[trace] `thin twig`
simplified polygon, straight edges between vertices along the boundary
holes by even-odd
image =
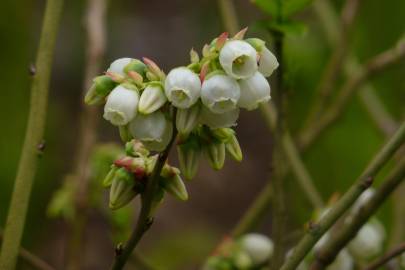
[[[131,255],[133,251],[145,233],[149,228],[153,221],[153,217],[151,217],[151,210],[153,201],[156,191],[158,187],[158,183],[161,171],[166,161],[172,146],[174,142],[177,135],[177,131],[178,130],[174,129],[171,140],[167,146],[164,151],[159,154],[154,168],[152,173],[146,184],[145,190],[141,196],[141,210],[135,227],[130,238],[123,248],[116,248],[116,255],[111,270],[121,270],[124,266]],[[176,110],[175,108],[172,117],[174,122],[176,118]]]
[[[75,206],[77,215],[71,225],[72,229],[68,250],[69,255],[67,269],[80,269],[83,255],[83,234],[87,223],[88,201],[88,192],[90,176],[89,158],[96,140],[97,116],[98,109],[93,106],[82,106],[82,113],[80,117],[80,132],[78,138],[77,152],[76,161],[73,174],[75,183]],[[107,5],[106,0],[88,0],[87,6],[87,10],[84,16],[84,21],[87,37],[86,65],[82,96],[84,96],[86,92],[90,87],[93,79],[100,71],[101,65],[105,50],[105,43],[106,37],[105,28],[105,16]],[[73,178],[67,178],[69,182]]]
[[[31,266],[36,269],[41,270],[55,270],[55,269],[42,259],[37,256],[31,252],[26,249],[22,247],[20,247],[18,253],[19,253],[19,257],[25,261]],[[3,234],[1,228],[0,231],[0,243],[2,242]]]
[[[311,268],[311,269],[316,270],[324,269],[335,260],[336,257],[339,253],[357,233],[366,222],[371,217],[393,192],[405,179],[405,158],[403,158],[395,167],[381,186],[377,188],[375,194],[370,199],[356,214],[349,222],[344,224],[343,227],[333,233],[330,238],[322,247],[322,249],[317,252],[316,258]]]
[[[334,86],[346,57],[350,30],[357,12],[360,0],[346,0],[345,6],[343,8],[341,19],[340,36],[339,34],[330,59],[320,80],[316,98],[306,121],[307,126],[318,119],[321,113],[329,101]]]
[[[235,7],[234,8],[233,0],[218,0],[219,9],[221,13],[221,15],[225,29],[232,35],[236,34],[237,33],[239,29],[239,25]]]
[[[319,120],[313,123],[301,133],[298,140],[301,148],[311,145],[321,132],[332,124],[341,116],[343,111],[348,103],[350,98],[360,85],[373,76],[384,70],[388,67],[394,64],[405,57],[405,40],[401,39],[396,46],[376,56],[367,62],[361,72],[353,74],[353,75],[342,87],[336,100],[322,116]]]
[[[56,38],[59,27],[59,22],[62,12],[63,0],[47,0],[39,46],[35,68],[36,72],[33,76],[31,90],[30,107],[28,121],[21,158],[19,163],[10,205],[8,212],[0,258],[0,269],[5,270],[11,270],[15,268],[17,258],[25,223],[26,215],[33,183],[37,167],[37,162],[42,153],[44,146],[43,135],[45,126],[49,87],[50,75]]]
[[[405,243],[403,243],[401,244],[385,254],[385,255],[375,261],[365,268],[363,269],[366,270],[376,270],[383,266],[392,259],[400,255],[405,252]]]
[[[325,215],[319,222],[312,225],[307,232],[294,249],[292,256],[287,259],[281,270],[292,270],[296,268],[326,231],[350,208],[357,199],[372,183],[374,178],[379,171],[388,161],[393,155],[397,149],[399,149],[405,140],[405,123],[404,121],[392,137],[374,157],[360,176],[349,189],[333,207]]]

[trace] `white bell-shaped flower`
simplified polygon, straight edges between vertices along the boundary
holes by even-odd
[[[152,84],[148,86],[147,86],[142,93],[140,98],[138,107],[138,111],[143,114],[149,114],[159,109],[166,103],[167,99],[164,93],[164,91],[161,85],[159,84]]]
[[[189,69],[185,67],[179,67],[170,71],[166,78],[165,83],[165,93],[168,99],[174,106],[178,108],[185,109],[190,107],[195,104],[200,96],[201,88],[201,82],[198,75]]]
[[[366,223],[358,232],[355,238],[351,241],[349,245],[349,249],[354,256],[358,259],[363,260],[367,260],[372,258],[379,254],[382,251],[385,237],[385,232],[384,228],[380,222],[374,219],[373,221]]]
[[[104,107],[104,113],[103,117],[114,125],[119,126],[125,125],[131,121],[136,115],[139,99],[139,95],[137,90],[130,87],[124,84],[125,85],[120,85],[114,88],[107,98],[106,103]]]
[[[206,125],[214,129],[220,128],[231,127],[236,125],[236,122],[239,116],[239,112],[240,112],[239,108],[236,108],[230,111],[223,113],[219,113],[221,114],[214,113],[206,107],[202,106],[200,118],[201,125],[202,124]]]
[[[248,254],[252,261],[253,265],[259,265],[265,262],[270,259],[273,254],[274,246],[273,242],[271,239],[264,235],[256,233],[250,233],[245,235],[240,238],[240,246],[242,250]]]
[[[236,80],[226,75],[219,74],[208,77],[203,83],[201,93],[201,99],[203,104],[207,107],[213,112],[218,114],[227,112],[232,110],[236,108],[237,103],[240,97],[240,88]]]
[[[279,65],[277,59],[272,52],[265,47],[264,47],[259,54],[259,66],[258,68],[261,73],[266,77],[270,76],[273,72]]]
[[[119,74],[123,76],[125,76],[126,75],[124,71],[125,66],[129,64],[133,59],[131,58],[119,58],[111,63],[109,69],[108,67],[107,72],[111,72]]]
[[[266,102],[270,99],[270,86],[268,82],[264,76],[260,72],[256,72],[253,76],[247,79],[239,81],[239,85],[241,90],[240,100],[239,98],[238,105],[239,107],[244,108],[248,110],[252,110],[257,109],[259,104]]]
[[[342,249],[338,255],[337,256],[333,263],[326,268],[328,270],[352,270],[354,267],[354,263],[353,259],[349,253],[346,249]]]
[[[239,79],[243,79],[247,78],[251,76],[255,73],[258,68],[257,63],[257,53],[255,49],[248,43],[244,41],[238,40],[233,40],[226,42],[219,55],[219,60],[222,67],[226,73],[234,78]]]
[[[139,114],[130,122],[129,129],[133,137],[143,142],[144,146],[149,150],[156,151],[162,151],[166,146],[169,143],[173,130],[172,124],[166,118],[162,112],[157,111],[150,114],[144,115]]]

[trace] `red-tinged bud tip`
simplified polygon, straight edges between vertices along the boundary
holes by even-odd
[[[235,39],[242,40],[244,37],[248,29],[248,27],[245,27],[236,34],[235,35],[233,38]]]
[[[199,75],[201,83],[205,80],[206,74],[207,76],[209,66],[208,63],[205,63],[202,67],[200,73],[200,75]]]
[[[160,70],[160,69],[154,61],[146,57],[144,57],[142,58],[144,63],[154,69],[156,69]]]
[[[216,43],[216,47],[218,50],[222,48],[227,40],[229,35],[229,33],[227,32],[225,32],[221,34],[218,38]]]
[[[128,73],[129,77],[131,77],[134,81],[138,82],[142,82],[143,80],[142,76],[140,74],[135,71],[129,71]]]

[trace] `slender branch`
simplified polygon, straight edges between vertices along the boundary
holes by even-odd
[[[311,269],[316,270],[325,269],[328,265],[332,263],[341,250],[341,249],[345,247],[367,221],[371,217],[393,192],[405,179],[405,158],[403,158],[392,171],[383,184],[377,189],[375,193],[365,205],[358,212],[349,223],[345,223],[343,227],[333,233],[330,238],[318,253]]]
[[[8,212],[0,258],[0,269],[5,270],[11,270],[15,268],[19,248],[24,228],[27,211],[34,178],[36,171],[38,158],[42,153],[44,145],[43,138],[46,116],[50,76],[56,38],[59,26],[59,22],[62,12],[63,0],[47,0],[36,63],[36,72],[33,76],[31,88],[30,108],[26,132],[13,192]]]
[[[159,154],[154,168],[152,173],[146,184],[145,190],[141,196],[141,210],[138,219],[137,223],[132,234],[130,238],[124,247],[116,249],[116,254],[114,262],[111,269],[114,270],[118,270],[122,269],[131,255],[133,251],[145,233],[149,228],[153,221],[153,217],[151,217],[151,210],[154,196],[158,187],[158,183],[161,171],[166,161],[172,146],[174,142],[177,135],[177,131],[178,130],[174,129],[171,140],[164,151]],[[176,110],[174,109],[173,118],[174,122],[176,118]]]
[[[382,148],[371,161],[360,176],[343,196],[325,215],[319,222],[311,226],[305,235],[294,249],[292,256],[287,259],[285,263],[281,268],[281,270],[292,270],[296,268],[326,231],[348,210],[362,193],[366,189],[372,184],[374,178],[379,171],[393,155],[397,149],[399,149],[405,140],[405,122],[403,122],[399,128],[389,141]]]
[[[397,129],[397,124],[393,118],[388,112],[383,104],[376,94],[374,89],[370,83],[365,83],[363,87],[358,92],[358,96],[367,112],[376,125],[386,136],[390,136]],[[338,42],[339,35],[342,31],[339,30],[339,20],[332,6],[328,0],[319,0],[314,2],[313,6],[316,14],[321,23],[319,24],[324,28],[324,32],[328,41],[331,46],[335,47]],[[347,60],[344,65],[344,71],[347,77],[352,74],[361,73],[362,67],[358,62],[353,55],[348,55]]]
[[[221,13],[221,15],[225,29],[232,35],[236,34],[237,33],[239,29],[239,25],[235,7],[234,8],[233,0],[218,0],[219,9]]]
[[[77,215],[71,225],[72,229],[68,250],[69,255],[67,269],[80,269],[83,253],[83,234],[87,222],[88,200],[88,193],[90,174],[90,170],[88,161],[96,139],[97,117],[97,108],[93,106],[82,106],[82,113],[80,119],[80,131],[78,139],[76,163],[73,174],[75,183],[75,206]],[[82,96],[90,88],[93,78],[100,72],[101,64],[104,55],[106,35],[105,30],[105,16],[107,5],[106,0],[88,0],[86,12],[84,18],[87,37],[86,65]],[[67,178],[69,182],[73,178]]]
[[[316,90],[317,96],[312,107],[311,105],[311,110],[306,121],[307,126],[318,119],[321,113],[329,101],[332,91],[346,57],[350,30],[357,12],[360,0],[346,0],[345,6],[343,8],[341,19],[340,35],[338,35],[337,41],[329,61],[321,78],[317,91]]]
[[[360,72],[353,75],[342,87],[336,100],[322,116],[319,120],[315,122],[303,131],[299,138],[299,144],[301,147],[305,147],[313,143],[316,138],[318,137],[321,132],[335,122],[340,116],[348,103],[350,98],[360,85],[373,76],[405,57],[405,40],[401,39],[397,45],[373,58],[364,65],[364,69]]]
[[[55,269],[42,259],[35,255],[29,251],[22,247],[20,247],[18,253],[20,258],[27,262],[29,265],[36,269],[41,270],[55,270]],[[2,242],[3,234],[1,228],[0,231],[0,243]]]
[[[403,243],[401,244],[385,254],[385,255],[375,261],[365,268],[363,269],[366,270],[377,270],[381,267],[383,266],[392,259],[400,255],[405,252],[405,243]]]

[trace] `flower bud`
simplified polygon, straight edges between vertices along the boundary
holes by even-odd
[[[213,142],[211,143],[210,143],[204,147],[204,152],[206,157],[209,162],[210,166],[214,169],[217,170],[221,169],[224,165],[225,161],[225,144],[223,143],[219,143]]]
[[[201,88],[201,83],[198,75],[193,72],[185,67],[179,67],[170,71],[166,78],[165,83],[165,93],[169,101],[176,107],[181,109],[185,109],[190,107],[195,104],[200,96]]]
[[[197,142],[188,141],[187,143],[178,145],[177,148],[178,156],[180,167],[180,169],[184,176],[187,180],[191,180],[196,174],[198,170],[200,154],[200,150],[198,145]]]
[[[162,151],[166,147],[170,140],[173,132],[173,128],[172,123],[167,120],[162,112],[158,111],[145,115],[139,115],[132,120],[129,126],[130,131],[134,138],[141,140],[146,148],[153,151]]]
[[[253,264],[257,266],[269,260],[273,254],[274,245],[271,239],[264,235],[255,233],[250,233],[241,237],[239,241],[241,250],[247,253],[251,259]]]
[[[237,120],[239,116],[239,108],[236,108],[230,111],[223,113],[219,113],[221,114],[214,113],[204,106],[203,106],[201,110],[201,114],[200,121],[203,124],[208,126],[213,129],[229,127],[235,126]]]
[[[279,65],[277,59],[272,52],[265,47],[264,47],[260,53],[259,54],[260,58],[259,59],[259,72],[261,73],[266,77],[270,76],[273,72]]]
[[[124,70],[127,65],[134,59],[130,58],[119,58],[111,63],[110,66],[107,70],[107,72],[111,72],[116,73],[122,76],[125,76],[125,72]]]
[[[249,110],[257,109],[260,103],[267,102],[270,98],[270,86],[268,82],[264,76],[260,72],[256,72],[253,76],[247,79],[239,81],[239,85],[241,90],[241,95],[237,105],[240,107]]]
[[[225,144],[227,152],[228,152],[235,161],[241,162],[243,158],[242,152],[238,141],[235,135],[233,134]]]
[[[187,135],[188,134],[196,127],[199,121],[199,118],[201,109],[201,105],[198,103],[187,109],[179,109],[177,110],[176,119],[176,127],[179,133]]]
[[[139,95],[136,89],[133,89],[129,84],[123,84],[115,87],[108,97],[104,109],[104,118],[109,121],[114,125],[119,126],[125,125],[131,121],[136,115],[139,98]]]
[[[119,130],[119,134],[122,141],[123,142],[128,142],[132,140],[133,138],[128,129],[128,124],[126,125],[118,126]]]
[[[165,190],[176,198],[182,201],[184,201],[188,200],[188,194],[185,186],[179,174],[175,173],[173,176],[164,178],[162,180],[162,185]]]
[[[202,86],[201,95],[201,99],[203,104],[207,107],[213,112],[218,114],[227,112],[232,110],[236,108],[236,105],[240,97],[240,88],[237,82],[232,78],[228,76],[224,75],[213,75],[204,81]]]
[[[128,73],[131,71],[133,71],[137,73],[143,77],[145,76],[147,67],[146,66],[143,62],[137,59],[131,59],[131,61],[123,67],[124,73]]]
[[[121,168],[116,171],[110,190],[109,203],[109,207],[113,210],[119,209],[129,203],[139,192],[139,188],[135,182],[134,176],[123,168]]]
[[[342,249],[334,261],[327,269],[330,270],[352,270],[354,267],[354,263],[353,259],[346,249]]]
[[[249,39],[244,40],[248,43],[258,52],[260,53],[265,47],[265,41],[262,40],[258,38],[247,38]]]
[[[128,142],[127,142],[125,146],[125,151],[127,155],[135,157],[145,157],[149,156],[150,152],[145,148],[141,141],[137,140],[132,140]]]
[[[236,79],[244,79],[250,77],[255,73],[258,68],[257,63],[257,53],[255,49],[248,43],[244,41],[238,40],[232,40],[227,42],[221,50],[219,56],[219,60],[221,65],[225,71],[229,75]]]
[[[229,128],[216,128],[218,129],[213,129],[212,128],[211,133],[214,137],[222,142],[228,142],[231,137],[232,136],[236,133],[235,132],[233,129]]]
[[[112,165],[110,170],[106,176],[103,181],[102,186],[106,188],[110,186],[111,186],[112,183],[116,173],[119,168],[114,165]]]
[[[374,219],[373,221],[366,223],[358,232],[356,236],[349,244],[349,249],[352,254],[358,259],[363,260],[367,260],[372,258],[379,254],[383,250],[383,246],[385,237],[385,232],[384,228],[380,222]]]
[[[232,254],[232,258],[233,262],[237,268],[238,269],[251,269],[255,266],[250,257],[246,252],[241,251],[237,251]]]
[[[141,179],[147,174],[146,169],[146,163],[144,157],[130,157],[126,156],[115,161],[114,163],[117,167],[121,167],[126,169],[126,171],[127,171],[134,174],[134,175],[137,179]]]
[[[109,93],[113,90],[116,85],[116,84],[109,76],[103,75],[97,77],[93,79],[93,83],[91,87],[87,93],[86,94],[85,99],[85,103],[89,105],[96,105],[101,104],[106,101],[105,100]]]
[[[234,269],[234,267],[230,259],[220,256],[212,256],[214,257],[209,257],[207,261],[204,265],[202,269],[203,270],[225,270]]]
[[[159,83],[152,83],[147,86],[142,93],[139,102],[138,111],[143,114],[149,114],[159,109],[166,103],[167,99],[164,93],[163,86]]]

